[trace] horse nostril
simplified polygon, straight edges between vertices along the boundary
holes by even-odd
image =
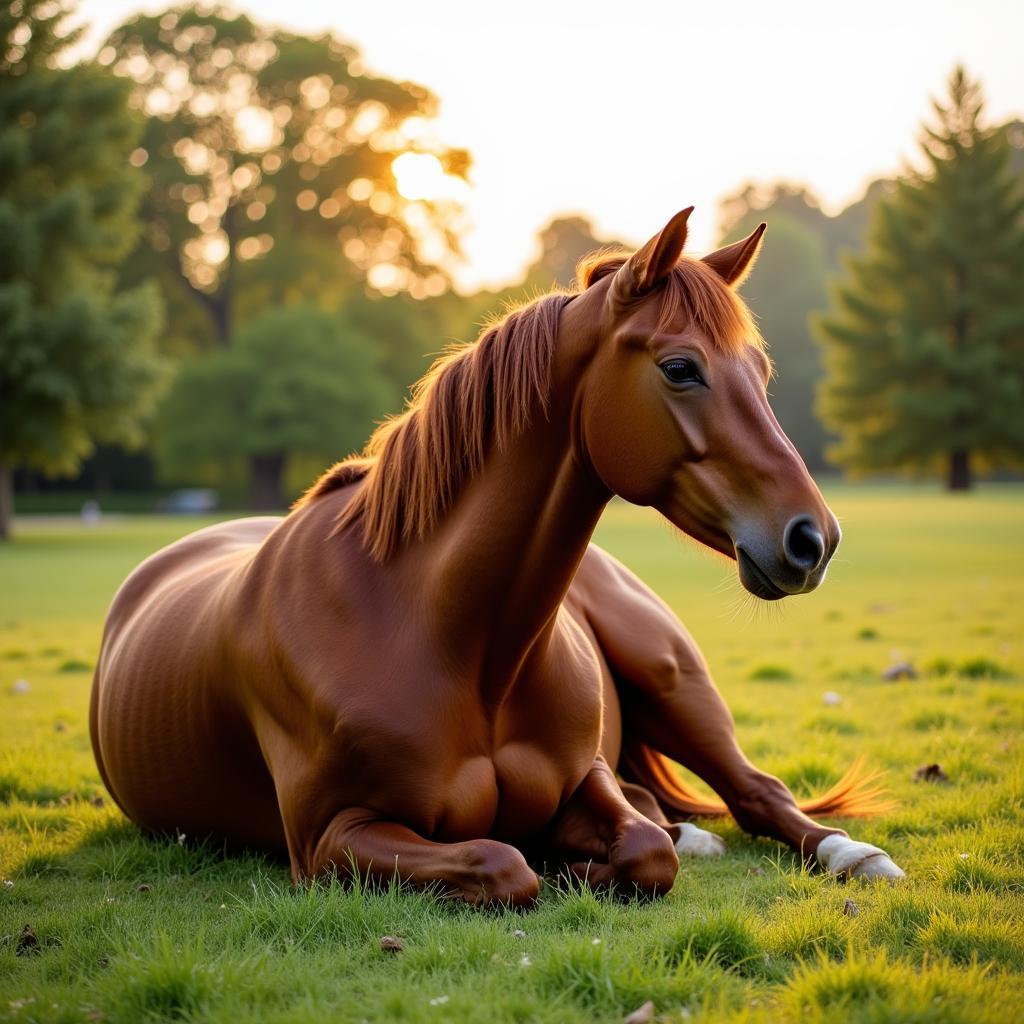
[[[810,572],[817,568],[823,560],[825,552],[825,542],[814,520],[808,516],[799,516],[790,522],[786,529],[784,537],[784,550],[786,558],[792,566],[806,572]]]

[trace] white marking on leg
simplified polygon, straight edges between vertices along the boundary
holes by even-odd
[[[833,875],[854,878],[877,879],[881,878],[894,879],[905,877],[904,871],[895,864],[884,850],[870,844],[855,841],[846,836],[834,834],[825,838],[817,847],[816,858],[820,865]]]
[[[675,844],[675,849],[680,856],[690,856],[697,857],[722,856],[726,851],[726,846],[723,840],[717,835],[687,822],[676,824],[680,834]]]

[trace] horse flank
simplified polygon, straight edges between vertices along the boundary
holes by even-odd
[[[294,505],[297,509],[325,494],[361,480],[362,485],[335,521],[334,534],[360,521],[365,546],[375,560],[385,561],[408,541],[425,538],[449,510],[466,479],[480,470],[491,444],[502,447],[525,429],[537,408],[547,414],[550,367],[561,311],[577,292],[553,292],[509,312],[504,318],[486,328],[476,342],[455,346],[439,358],[414,386],[405,412],[382,422],[372,435],[362,453],[348,457],[327,470]],[[683,257],[664,284],[659,309],[658,331],[683,318],[725,351],[738,352],[746,345],[764,346],[747,305],[704,263]],[[625,254],[598,252],[580,262],[577,273],[580,291],[616,271],[629,259]]]

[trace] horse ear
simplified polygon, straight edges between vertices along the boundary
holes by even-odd
[[[617,283],[622,285],[627,294],[636,297],[644,295],[666,278],[678,261],[684,247],[687,235],[687,221],[694,208],[691,206],[677,213],[660,232],[634,253],[617,273]]]
[[[752,270],[761,247],[761,240],[767,226],[763,221],[749,236],[742,240],[719,249],[705,256],[702,261],[710,266],[729,286],[738,287]]]

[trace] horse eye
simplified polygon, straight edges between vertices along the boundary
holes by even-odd
[[[696,365],[692,360],[676,358],[667,361],[661,365],[661,369],[669,381],[676,383],[696,382],[703,383],[702,379]]]

